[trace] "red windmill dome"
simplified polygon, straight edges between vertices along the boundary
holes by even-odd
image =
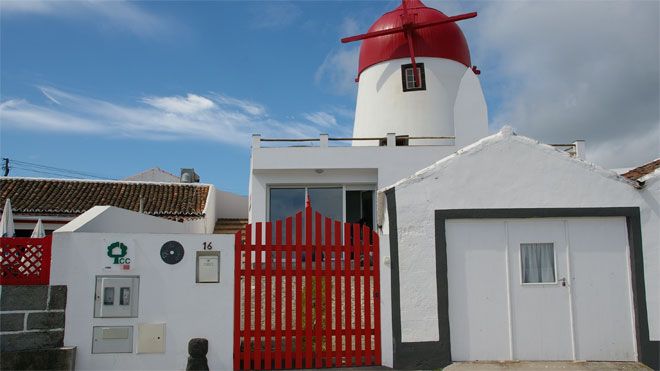
[[[419,0],[402,0],[402,5],[380,17],[369,29],[367,33],[342,39],[343,43],[364,40],[360,50],[358,77],[366,68],[381,62],[401,58],[410,58],[415,66],[415,57],[432,57],[449,59],[460,63],[469,68],[471,64],[469,48],[462,32],[455,22],[461,20],[476,17],[476,12],[459,15],[450,17],[435,9],[427,7]]]

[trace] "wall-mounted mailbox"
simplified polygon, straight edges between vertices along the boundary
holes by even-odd
[[[139,282],[139,276],[97,276],[96,281],[94,317],[138,317]]]
[[[197,251],[196,260],[196,282],[201,283],[215,283],[219,282],[220,268],[220,251]]]
[[[133,353],[133,326],[95,326],[93,329],[93,334],[92,353]]]

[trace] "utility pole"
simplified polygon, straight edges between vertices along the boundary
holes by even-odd
[[[2,168],[4,172],[2,176],[7,177],[9,173],[10,168],[9,165],[9,158],[2,158],[3,163]]]

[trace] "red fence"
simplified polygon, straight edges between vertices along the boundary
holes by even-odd
[[[45,285],[49,284],[51,257],[51,249],[52,235],[42,238],[0,238],[0,285]]]
[[[284,221],[285,230],[283,235],[283,221],[258,223],[236,233],[234,323],[234,369],[263,369],[340,367],[381,364],[379,285],[379,250],[378,235],[365,226],[335,221],[324,217],[307,206],[304,219],[302,211],[289,218]]]

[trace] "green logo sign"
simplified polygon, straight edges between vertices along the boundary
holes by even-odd
[[[130,264],[130,258],[124,258],[127,254],[127,246],[120,242],[114,242],[107,247],[107,256],[114,259],[112,264]]]

